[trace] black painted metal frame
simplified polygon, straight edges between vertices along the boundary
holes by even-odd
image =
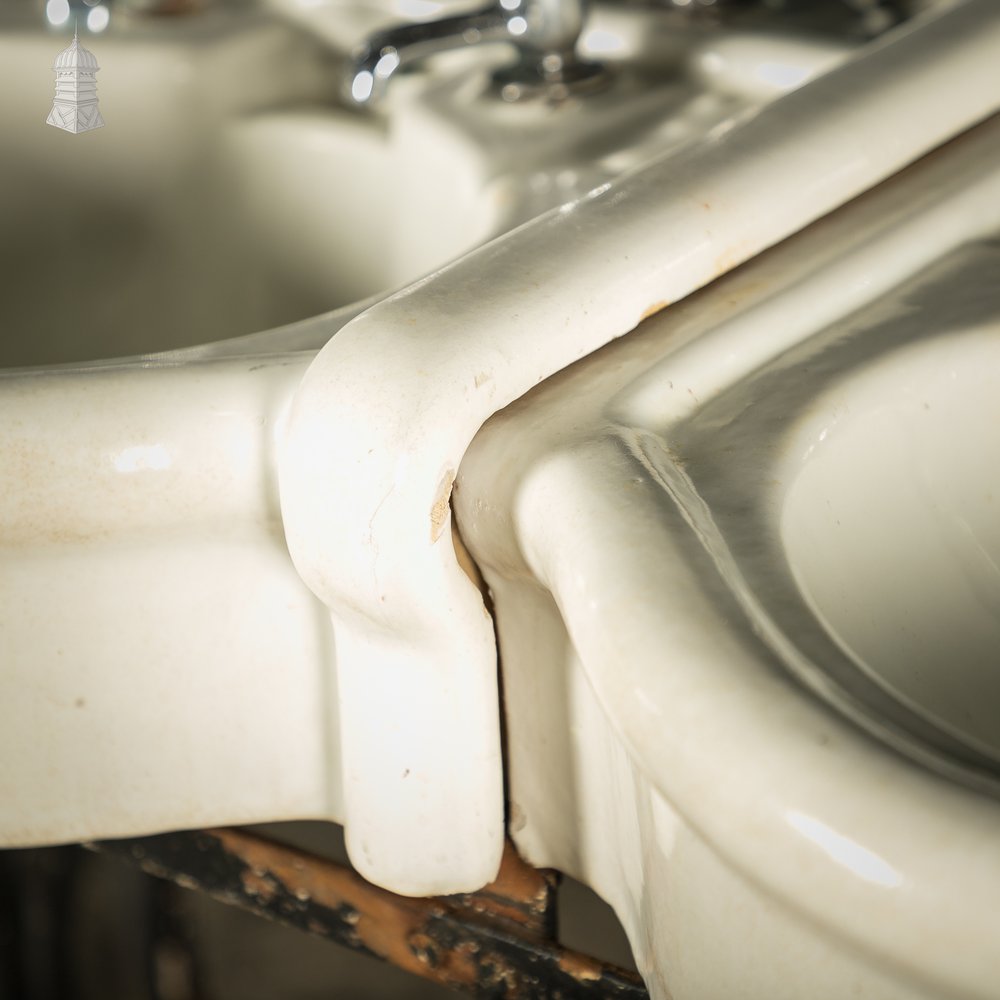
[[[370,884],[349,867],[280,844],[245,830],[219,829],[96,843],[88,847],[126,859],[148,873],[187,888],[204,891],[214,898],[385,961],[414,974],[470,995],[495,1000],[645,1000],[647,994],[639,976],[560,946],[556,938],[557,874],[525,865],[508,843],[498,878],[478,893],[421,899],[398,896]]]

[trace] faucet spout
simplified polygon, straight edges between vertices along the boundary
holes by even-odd
[[[355,54],[346,80],[345,97],[356,106],[372,106],[385,94],[390,80],[398,70],[437,53],[466,46],[492,42],[510,42],[520,50],[521,56],[517,64],[503,73],[501,80],[506,87],[536,87],[540,84],[564,84],[595,75],[598,67],[580,60],[574,51],[585,20],[587,0],[497,0],[488,6],[471,12],[429,22],[404,24],[388,28],[371,35]]]

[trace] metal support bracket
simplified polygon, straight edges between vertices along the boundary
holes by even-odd
[[[643,1000],[648,996],[638,975],[562,947],[556,940],[557,873],[534,869],[521,860],[508,842],[497,879],[479,892],[419,899],[399,896],[368,883],[354,870],[242,830],[219,829],[90,844],[90,848],[126,859],[151,875],[170,880],[182,887],[204,891],[217,900],[325,938],[471,996],[511,1000],[589,1000],[608,998]]]

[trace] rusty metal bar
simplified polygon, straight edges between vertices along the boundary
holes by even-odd
[[[497,880],[477,893],[426,899],[403,898],[372,885],[351,869],[242,830],[220,829],[97,843],[89,847],[127,859],[151,875],[168,879],[183,887],[201,890],[221,901],[381,959],[414,974],[471,995],[496,1000],[644,1000],[648,996],[638,975],[561,947],[554,939],[556,875],[528,867],[508,844]]]

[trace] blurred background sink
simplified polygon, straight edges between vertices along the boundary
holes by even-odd
[[[149,17],[123,6],[112,7],[109,27],[80,37],[101,63],[96,83],[106,128],[74,136],[43,124],[54,93],[53,59],[70,42],[72,17],[57,27],[46,23],[37,4],[14,0],[0,11],[0,205],[0,267],[6,291],[0,300],[0,367],[70,362],[168,350],[233,337],[301,320],[403,285],[547,209],[574,200],[645,160],[699,138],[807,80],[842,58],[851,45],[841,17],[834,32],[816,15],[806,30],[793,18],[773,23],[757,13],[727,23],[615,8],[597,10],[581,42],[583,52],[611,66],[605,87],[584,97],[506,104],[490,84],[490,69],[511,58],[509,46],[483,46],[436,56],[429,71],[394,80],[388,99],[375,113],[358,112],[338,102],[351,40],[402,13],[388,6],[215,4],[175,17]],[[442,5],[428,5],[423,16],[438,16]]]
[[[72,361],[167,349],[244,334],[321,312],[385,286],[388,277],[353,251],[343,234],[357,225],[355,205],[385,174],[376,131],[344,112],[328,109],[322,132],[301,123],[306,136],[298,144],[292,125],[273,137],[312,172],[276,178],[299,188],[264,187],[243,158],[238,123],[270,108],[299,105],[336,91],[336,64],[317,41],[255,10],[215,9],[187,17],[152,19],[121,16],[121,29],[81,39],[99,58],[98,91],[105,129],[75,136],[43,124],[53,93],[52,61],[72,35],[15,23],[0,32],[0,86],[9,99],[0,104],[0,124],[5,140],[0,151],[0,267],[5,278],[0,320],[6,332],[0,366]]]

